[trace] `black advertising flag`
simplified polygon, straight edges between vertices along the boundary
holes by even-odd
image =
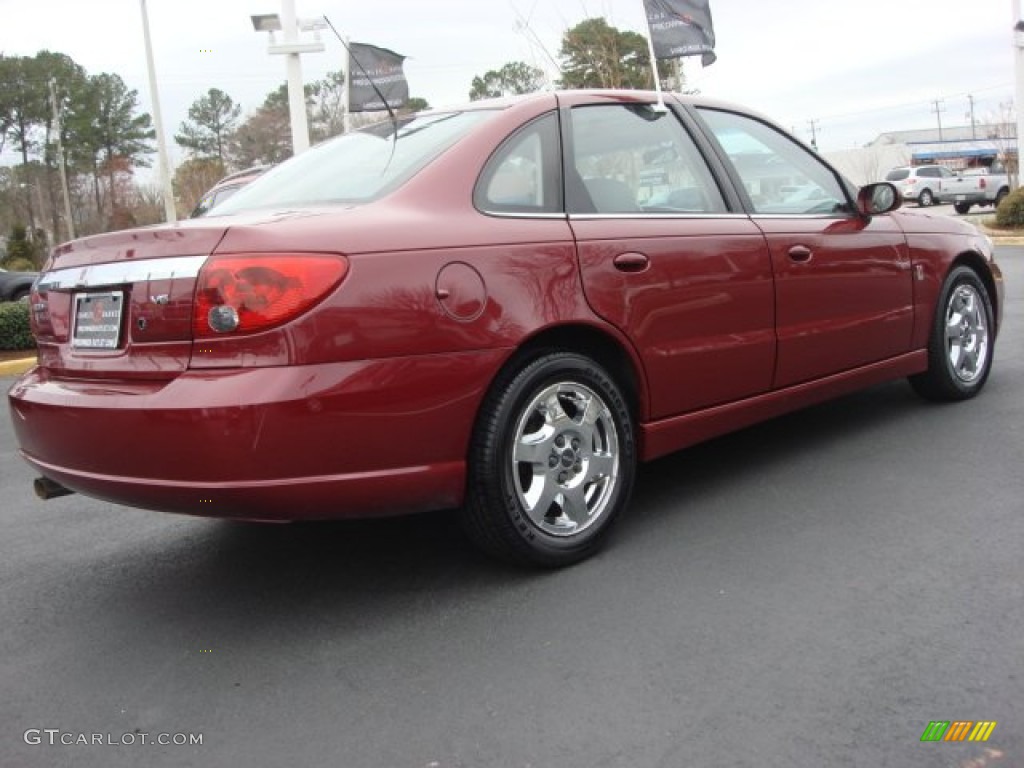
[[[643,0],[656,59],[668,59],[701,54],[703,66],[707,66],[717,60],[714,52],[715,40],[709,0]]]
[[[408,84],[403,71],[404,56],[390,50],[371,45],[353,42],[349,44],[349,57],[350,87],[349,108],[351,112],[376,111],[399,108],[405,104],[409,96]],[[387,102],[382,101],[382,96]]]

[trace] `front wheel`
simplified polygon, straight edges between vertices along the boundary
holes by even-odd
[[[627,403],[614,379],[598,364],[585,356],[564,352],[552,352],[502,374],[485,400],[471,446],[468,493],[461,517],[468,535],[485,551],[507,561],[555,568],[578,562],[593,553],[605,539],[614,521],[628,504],[635,475],[636,453],[633,420]]]
[[[991,367],[994,339],[994,314],[988,293],[975,271],[962,265],[951,272],[945,283],[936,308],[928,350],[929,367],[926,372],[911,377],[910,381],[915,390],[925,398],[943,401],[965,400],[974,396],[983,388]]]

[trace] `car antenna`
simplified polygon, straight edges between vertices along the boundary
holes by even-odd
[[[324,21],[340,42],[347,53],[350,62],[354,62],[360,71],[367,79],[376,94],[381,100],[388,112],[393,127],[393,140],[391,152],[386,168],[393,159],[397,143],[399,127],[397,116],[383,94],[357,58],[353,56],[349,46],[330,21],[326,15],[323,15]],[[350,92],[346,94],[346,99],[351,103]]]

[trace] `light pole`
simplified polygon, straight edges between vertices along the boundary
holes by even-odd
[[[294,0],[282,0],[282,11],[280,17],[276,14],[252,15],[251,19],[255,30],[270,32],[270,42],[268,46],[268,54],[286,55],[287,81],[291,132],[292,136],[293,152],[296,155],[309,148],[309,140],[300,54],[322,52],[325,48],[318,38],[312,43],[300,43],[298,39],[299,23],[296,17]],[[283,43],[277,44],[274,38],[274,31],[281,31],[283,35]]]
[[[146,0],[140,0],[150,89],[158,148],[159,167],[166,219],[168,223],[175,223],[177,219],[170,173],[170,169],[161,113],[149,28]]]

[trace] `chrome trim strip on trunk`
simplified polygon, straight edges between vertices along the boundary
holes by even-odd
[[[170,257],[133,261],[117,262],[60,269],[45,274],[39,279],[37,290],[41,292],[52,290],[68,290],[123,285],[146,281],[167,280],[178,278],[195,278],[208,258],[208,255]]]

